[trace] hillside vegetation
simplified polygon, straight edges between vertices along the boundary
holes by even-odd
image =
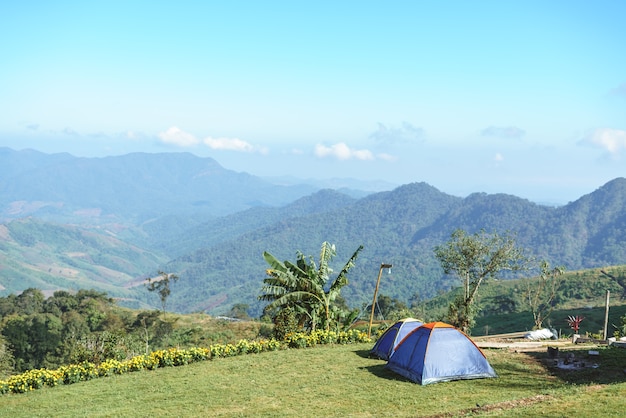
[[[609,290],[610,309],[608,335],[612,336],[615,331],[626,335],[623,319],[626,309],[626,267],[626,265],[566,272],[562,277],[552,304],[553,311],[543,325],[555,329],[565,335],[573,334],[566,321],[569,316],[581,315],[586,318],[581,325],[581,333],[601,335],[604,324],[606,297]],[[480,296],[477,302],[480,310],[472,335],[494,334],[532,330],[534,325],[533,317],[528,304],[525,300],[526,287],[535,285],[539,279],[535,278],[491,281],[481,288]],[[448,306],[457,294],[454,290],[413,306],[412,314],[418,317],[424,317],[429,320],[445,320]],[[603,271],[619,279],[621,283],[605,275]]]
[[[349,303],[358,307],[371,299],[380,263],[393,264],[392,274],[381,283],[381,292],[406,302],[428,299],[455,286],[453,278],[444,275],[433,253],[433,248],[446,241],[456,227],[472,233],[482,229],[488,231],[509,231],[514,234],[519,245],[528,250],[529,255],[572,270],[622,264],[626,257],[626,179],[617,179],[591,194],[561,208],[544,207],[513,196],[476,194],[463,199],[447,195],[424,183],[405,185],[392,191],[373,194],[345,207],[323,213],[287,219],[247,233],[236,238],[177,258],[163,266],[164,270],[177,272],[188,284],[171,298],[175,304],[182,305],[183,301],[192,310],[208,309],[217,312],[233,303],[247,303],[252,305],[259,291],[259,282],[266,267],[260,255],[266,250],[284,260],[293,259],[297,249],[306,254],[315,254],[321,241],[336,243],[339,259],[345,259],[360,245],[364,246],[355,267],[350,273],[350,285],[345,288],[344,294]]]
[[[233,344],[242,339],[251,340],[271,335],[272,329],[271,325],[243,318],[235,321],[211,317],[205,314],[188,314],[184,315],[152,310],[133,310],[120,307],[104,293],[86,290],[80,290],[73,294],[63,291],[58,291],[46,298],[40,290],[31,288],[16,296],[0,297],[0,379],[12,374],[40,368],[52,369],[69,364],[81,364],[86,361],[96,364],[109,360],[122,361],[138,355],[170,348],[207,347],[212,344]]]
[[[346,260],[359,245],[364,247],[342,293],[350,307],[361,308],[371,300],[380,263],[393,264],[392,273],[382,279],[380,292],[409,305],[427,300],[458,285],[454,279],[443,274],[432,249],[446,241],[454,230],[511,232],[530,255],[570,271],[624,264],[626,257],[626,179],[618,178],[575,201],[560,207],[543,206],[511,195],[475,193],[464,198],[448,195],[425,183],[413,183],[358,198],[336,191],[294,186],[276,186],[248,174],[228,172],[212,160],[185,154],[138,154],[100,159],[82,159],[63,154],[49,155],[35,152],[1,149],[0,160],[7,167],[0,176],[0,212],[5,222],[0,228],[0,296],[37,286],[48,296],[57,290],[93,289],[107,292],[128,307],[158,306],[158,301],[142,290],[141,283],[161,270],[181,277],[173,288],[168,307],[176,312],[206,312],[216,315],[226,313],[235,305],[248,304],[248,314],[259,318],[264,305],[257,300],[267,267],[262,255],[266,250],[281,260],[294,260],[297,252],[313,256],[323,241],[337,245],[337,260]]]
[[[0,226],[0,257],[2,294],[18,293],[27,288],[44,289],[48,295],[57,290],[74,291],[93,288],[107,292],[110,296],[128,300],[146,301],[144,288],[137,288],[136,282],[145,272],[166,261],[166,257],[125,242],[109,234],[72,226],[51,224],[34,219],[22,219]],[[146,305],[138,302],[138,306]]]
[[[183,314],[151,310],[135,310],[121,307],[105,293],[82,289],[74,293],[59,290],[47,297],[39,290],[30,288],[20,294],[0,298],[0,376],[42,367],[53,368],[66,364],[79,364],[85,361],[99,363],[108,359],[123,360],[141,354],[172,347],[205,347],[215,343],[231,344],[243,339],[251,340],[282,335],[279,339],[284,338],[283,325],[279,328],[264,317],[264,322],[250,320],[245,311],[245,306],[237,306],[228,312],[229,318],[212,317],[203,313]],[[566,273],[559,287],[552,312],[543,325],[557,330],[561,336],[568,337],[574,334],[565,321],[570,316],[580,315],[584,317],[579,333],[601,339],[604,324],[606,291],[610,290],[613,296],[611,300],[607,336],[626,336],[626,299],[620,284],[606,275],[597,276],[598,270],[593,269]],[[492,282],[485,286],[478,301],[479,315],[471,334],[476,336],[533,330],[533,317],[523,299],[523,289],[529,283],[536,282],[535,278]],[[374,335],[400,318],[413,317],[429,322],[440,320],[446,322],[447,305],[455,298],[455,290],[435,298],[410,306],[384,295],[378,299],[376,321],[373,329]],[[365,330],[367,319],[351,323],[333,325],[332,330],[339,331],[349,327]],[[614,277],[625,277],[626,265],[602,270]],[[301,332],[306,326],[293,326],[294,332]]]

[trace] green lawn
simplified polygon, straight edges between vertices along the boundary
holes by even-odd
[[[125,417],[272,416],[298,417],[349,416],[354,417],[477,416],[609,416],[622,417],[626,408],[626,349],[601,350],[601,368],[580,372],[552,374],[541,365],[543,353],[533,354],[516,353],[503,350],[489,350],[485,352],[499,377],[494,379],[459,381],[419,386],[384,369],[385,362],[367,357],[371,344],[352,344],[277,351],[223,358],[182,366],[130,373],[52,388],[46,388],[22,394],[0,395],[0,416],[21,417]]]

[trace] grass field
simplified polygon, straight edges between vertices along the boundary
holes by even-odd
[[[270,417],[309,417],[338,416],[361,417],[387,416],[404,417],[433,416],[445,417],[460,416],[583,416],[622,417],[626,408],[626,349],[601,349],[600,368],[581,371],[556,373],[545,368],[542,363],[545,353],[518,353],[505,350],[486,350],[487,355],[499,378],[450,382],[421,386],[404,379],[385,369],[385,362],[367,357],[372,344],[352,344],[277,351],[223,358],[182,366],[130,373],[25,393],[0,396],[0,416],[13,417],[233,417],[241,416]]]

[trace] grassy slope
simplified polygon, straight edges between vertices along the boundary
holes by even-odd
[[[590,334],[602,334],[604,325],[605,311],[605,307],[594,307],[592,308],[575,308],[554,310],[544,325],[546,327],[552,327],[558,331],[563,336],[570,336],[574,333],[567,323],[568,316],[574,316],[579,315],[585,318],[581,323],[579,332],[581,335]],[[532,313],[529,311],[517,313],[485,316],[477,319],[476,325],[472,331],[472,335],[476,336],[489,335],[512,332],[528,331],[532,329],[533,325]],[[626,316],[626,305],[621,302],[613,302],[610,307],[607,333],[610,337],[621,322],[621,318]],[[615,303],[622,303],[618,305]]]
[[[16,417],[53,416],[57,417],[100,416],[348,416],[360,417],[381,416],[454,416],[472,414],[507,416],[535,416],[541,414],[549,416],[621,416],[625,403],[626,383],[622,370],[614,370],[625,365],[626,350],[614,349],[602,354],[610,356],[604,362],[612,368],[591,370],[580,375],[564,374],[556,376],[546,370],[536,356],[499,350],[487,351],[487,356],[500,378],[442,383],[422,387],[397,376],[384,368],[384,362],[366,357],[372,344],[325,346],[308,349],[279,351],[225,358],[179,367],[133,373],[17,395],[0,396],[0,415]]]
[[[621,323],[621,319],[626,313],[626,299],[622,299],[622,290],[614,281],[601,274],[600,270],[608,271],[619,278],[626,274],[626,265],[601,268],[566,272],[563,277],[568,286],[562,286],[573,289],[565,293],[573,292],[574,296],[564,295],[555,309],[542,326],[554,328],[563,335],[573,334],[567,323],[567,317],[578,315],[585,317],[581,325],[580,334],[601,332],[604,326],[606,291],[611,289],[608,334],[611,335]],[[523,302],[523,280],[501,280],[488,282],[480,288],[478,302],[483,306],[491,304],[494,297],[504,296],[516,299],[518,311],[510,313],[487,314],[488,309],[482,309],[472,330],[472,335],[496,334],[531,330],[534,325],[532,314]],[[425,302],[415,315],[428,321],[437,320],[445,320],[448,306],[454,297],[454,290]]]

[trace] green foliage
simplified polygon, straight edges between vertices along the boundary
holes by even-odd
[[[167,321],[158,311],[133,311],[116,306],[113,300],[103,293],[91,290],[81,290],[73,294],[63,291],[57,291],[47,299],[41,300],[42,294],[38,289],[31,289],[24,295],[0,298],[0,310],[2,317],[0,324],[0,375],[45,367],[50,368],[86,362],[98,364],[111,360],[123,361],[143,353],[147,355],[152,351],[172,347],[189,347],[231,342],[246,338],[259,337],[262,324],[250,321],[244,321],[231,323],[214,319],[202,314],[168,315]],[[35,305],[23,301],[39,301]]]
[[[594,323],[592,331],[602,328],[604,307],[607,289],[611,292],[611,311],[619,311],[625,301],[620,299],[621,287],[616,281],[601,273],[601,269],[617,277],[626,274],[626,266],[615,266],[603,268],[564,272],[559,278],[559,285],[553,303],[553,311],[544,326],[568,329],[563,319],[570,313],[579,313],[586,317],[585,312],[595,312],[596,307],[599,311],[598,318]],[[538,287],[540,278],[536,277],[505,280],[489,281],[484,284],[476,301],[478,309],[475,326],[472,333],[476,335],[484,334],[487,327],[489,334],[531,330],[534,326],[533,316],[525,300],[524,291],[529,281],[532,288]],[[457,288],[431,299],[419,302],[412,310],[418,318],[428,321],[440,320],[446,322],[447,308],[461,292],[462,288]],[[614,318],[611,323],[617,326],[620,321]]]
[[[462,284],[462,295],[457,296],[454,301],[449,307],[448,321],[468,334],[473,326],[475,316],[478,310],[474,303],[481,285],[486,280],[496,278],[503,271],[519,271],[527,268],[528,259],[524,254],[523,250],[517,247],[514,238],[508,234],[500,235],[496,233],[488,234],[484,231],[469,236],[465,231],[458,229],[452,233],[450,240],[444,245],[436,246],[434,252],[446,274],[454,274]]]
[[[551,269],[548,262],[544,261],[540,264],[541,273],[538,279],[533,281],[529,280],[524,280],[524,298],[533,316],[535,329],[541,329],[544,321],[549,317],[554,307],[553,303],[556,297],[558,289],[562,282],[561,278],[566,268],[562,267],[556,267]]]
[[[325,241],[320,248],[319,267],[312,257],[305,257],[303,253],[297,251],[297,260],[295,264],[288,261],[281,262],[268,252],[264,252],[264,258],[270,267],[265,271],[268,277],[264,279],[263,294],[259,295],[260,300],[270,301],[268,309],[282,309],[287,307],[291,308],[300,327],[307,328],[314,330],[320,325],[327,330],[338,327],[348,315],[343,314],[343,309],[335,303],[340,294],[342,288],[348,284],[347,273],[354,265],[359,252],[363,249],[362,245],[356,250],[334,280],[330,281],[330,274],[333,272],[329,264],[336,254],[335,246]]]
[[[252,316],[261,316],[262,305],[248,302],[258,295],[258,288],[249,284],[258,281],[258,272],[263,266],[258,257],[267,247],[267,242],[272,242],[273,254],[282,260],[288,258],[292,248],[300,248],[307,254],[315,250],[322,239],[334,242],[338,249],[353,248],[362,243],[365,248],[350,275],[356,278],[341,291],[352,308],[371,302],[374,281],[370,279],[378,269],[381,260],[394,264],[393,280],[383,284],[384,293],[408,304],[411,296],[417,293],[424,299],[436,297],[439,291],[447,291],[458,284],[452,276],[442,275],[441,267],[433,252],[433,247],[444,244],[454,229],[462,229],[471,234],[481,230],[512,231],[518,244],[529,251],[529,255],[572,270],[619,264],[624,260],[626,230],[619,214],[626,212],[626,179],[616,179],[588,196],[559,208],[542,206],[514,196],[500,194],[492,195],[477,193],[462,199],[447,195],[423,183],[404,185],[390,192],[373,194],[342,208],[336,208],[323,213],[289,218],[279,221],[268,219],[269,224],[171,262],[167,268],[185,275],[187,286],[172,297],[172,306],[204,308],[209,304],[201,302],[217,294],[229,296],[223,303],[250,303]],[[227,312],[228,306],[217,306],[211,303],[212,312]],[[211,282],[211,289],[198,291],[199,286]],[[237,289],[226,278],[237,277]],[[265,208],[257,214],[264,216],[269,211]],[[351,255],[338,253],[338,258],[347,258]],[[236,223],[237,217],[230,217],[229,222]],[[311,231],[306,234],[298,234],[293,231]],[[509,279],[511,275],[506,274],[500,279]],[[235,258],[238,263],[227,263]]]
[[[86,339],[93,338],[94,332],[106,331],[108,327],[124,330],[121,320],[115,321],[117,315],[112,311],[113,303],[104,293],[82,290],[73,295],[63,291],[55,292],[49,299],[44,299],[43,293],[37,289],[29,289],[16,297],[0,298],[0,305],[5,313],[0,324],[0,331],[8,348],[14,357],[14,369],[20,371],[44,367],[54,367],[81,357],[89,357],[84,351],[93,351],[102,344],[85,343]]]
[[[280,340],[284,340],[287,335],[297,332],[301,328],[298,323],[294,309],[290,306],[286,306],[283,308],[278,310],[274,318],[274,327],[273,334],[276,339]]]
[[[56,361],[53,356],[57,348],[61,345],[62,339],[62,324],[60,319],[50,314],[40,313],[35,314],[19,315],[14,314],[3,320],[2,333],[7,341],[15,359],[15,370],[26,370],[35,368],[55,366]]]
[[[7,344],[4,337],[0,333],[0,380],[5,378],[13,373],[14,368],[13,366],[14,362],[14,358],[12,353]]]
[[[248,313],[249,305],[247,304],[242,303],[238,303],[234,305],[233,305],[228,313],[228,316],[233,318],[242,319],[251,319]]]
[[[82,288],[91,288],[106,292],[113,297],[119,297],[138,306],[145,306],[147,297],[135,286],[126,286],[136,278],[143,275],[167,259],[161,254],[136,247],[98,228],[82,227],[74,225],[57,225],[33,218],[27,218],[10,222],[2,226],[4,233],[9,235],[2,239],[0,281],[4,287],[0,291],[0,295],[18,294],[28,288],[73,291]],[[24,236],[31,236],[30,241],[24,242]]]
[[[284,340],[288,347],[293,348],[299,348],[312,347],[319,344],[343,344],[365,342],[372,341],[365,332],[357,330],[338,331],[340,332],[325,330],[318,330],[308,333],[299,332],[287,334]]]
[[[85,335],[79,339],[69,341],[66,351],[64,351],[66,363],[78,363],[89,362],[97,364],[111,359],[121,361],[131,356],[135,356],[142,352],[142,346],[140,341],[135,337],[128,335],[120,331],[116,332],[103,331]]]
[[[605,314],[605,306],[595,307],[565,308],[556,308],[543,326],[555,329],[563,338],[569,338],[574,333],[567,322],[568,316],[581,316],[585,318],[581,324],[580,335],[596,334],[603,329]],[[529,310],[520,312],[498,315],[487,315],[477,317],[476,324],[473,334],[475,336],[490,335],[513,332],[530,331],[535,327]],[[622,318],[626,313],[626,304],[610,306],[608,335],[613,335],[619,330]]]
[[[38,289],[28,288],[18,295],[16,301],[16,308],[22,313],[27,315],[36,313],[41,311],[43,304],[45,298],[42,292]]]

